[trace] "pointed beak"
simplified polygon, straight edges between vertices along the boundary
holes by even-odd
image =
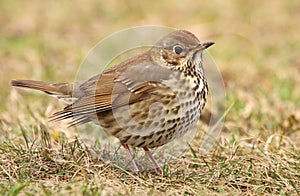
[[[200,58],[196,58],[200,56],[200,57],[202,56],[197,54],[203,53],[201,52],[214,44],[214,42],[208,41],[207,42],[203,42],[199,44],[194,48],[190,51],[192,51],[191,59],[194,61],[198,60],[196,59],[202,59]],[[196,64],[198,64],[197,62]]]
[[[209,47],[215,44],[214,42],[208,41],[209,42],[204,42],[197,45],[195,48],[196,51],[204,50]]]
[[[210,41],[209,41],[207,42],[201,43],[202,47],[204,47],[204,49],[205,49],[213,45],[215,43]]]

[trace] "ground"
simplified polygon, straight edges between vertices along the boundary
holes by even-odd
[[[15,195],[19,193],[31,195],[69,194],[80,195],[109,194],[157,195],[166,194],[170,195],[235,194],[255,195],[274,194],[299,195],[300,191],[300,62],[299,57],[300,45],[299,38],[300,4],[298,0],[280,1],[207,1],[165,1],[158,3],[127,0],[123,2],[117,1],[42,1],[33,0],[29,1],[0,1],[0,135],[0,194]],[[114,166],[95,157],[80,137],[76,137],[77,130],[67,128],[65,123],[48,123],[48,115],[62,107],[56,100],[43,94],[11,88],[8,81],[17,78],[67,82],[73,81],[80,64],[93,46],[107,35],[125,28],[150,24],[167,26],[191,31],[202,40],[213,40],[216,44],[208,50],[223,75],[226,92],[227,113],[221,135],[209,153],[204,154],[199,151],[201,137],[197,133],[187,153],[164,164],[164,176],[160,176],[151,171],[147,171],[136,174]],[[205,127],[209,113],[209,106],[204,112],[200,127]],[[85,125],[81,130],[89,129],[91,125]]]

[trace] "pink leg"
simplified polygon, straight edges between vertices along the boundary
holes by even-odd
[[[145,152],[152,162],[155,168],[156,172],[162,175],[163,173],[161,168],[155,159],[152,155],[148,148],[147,147],[143,147],[143,148]]]
[[[129,157],[131,161],[131,163],[133,167],[135,173],[138,173],[139,171],[138,167],[137,166],[133,156],[127,144],[123,144],[122,142],[122,145],[125,149],[127,153],[127,154]]]

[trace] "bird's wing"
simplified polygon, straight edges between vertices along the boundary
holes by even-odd
[[[80,118],[80,121],[87,121],[83,116],[104,112],[126,105],[132,104],[151,97],[159,89],[164,88],[161,82],[170,77],[170,70],[162,67],[145,58],[141,60],[137,61],[129,61],[131,64],[126,63],[121,66],[119,65],[105,71],[101,74],[94,76],[79,87],[84,92],[84,96],[80,97],[76,102],[64,108],[65,110],[55,113],[51,119],[58,120],[69,118]]]

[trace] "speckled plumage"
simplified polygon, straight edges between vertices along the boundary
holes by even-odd
[[[107,133],[118,138],[125,148],[129,150],[128,145],[135,147],[143,147],[148,154],[148,148],[161,146],[176,138],[180,137],[193,128],[196,124],[205,105],[208,91],[207,83],[202,65],[202,51],[214,43],[210,42],[201,43],[192,33],[183,30],[179,30],[171,33],[161,39],[149,50],[139,55],[133,57],[99,74],[92,77],[81,84],[60,84],[26,80],[15,80],[11,82],[13,86],[26,87],[41,90],[58,98],[63,101],[68,103],[64,110],[56,113],[52,116],[52,120],[60,120],[72,118],[71,126],[86,123],[91,121],[101,125]],[[154,163],[160,173],[161,171],[156,162]],[[136,170],[138,170],[134,162],[133,164]]]

